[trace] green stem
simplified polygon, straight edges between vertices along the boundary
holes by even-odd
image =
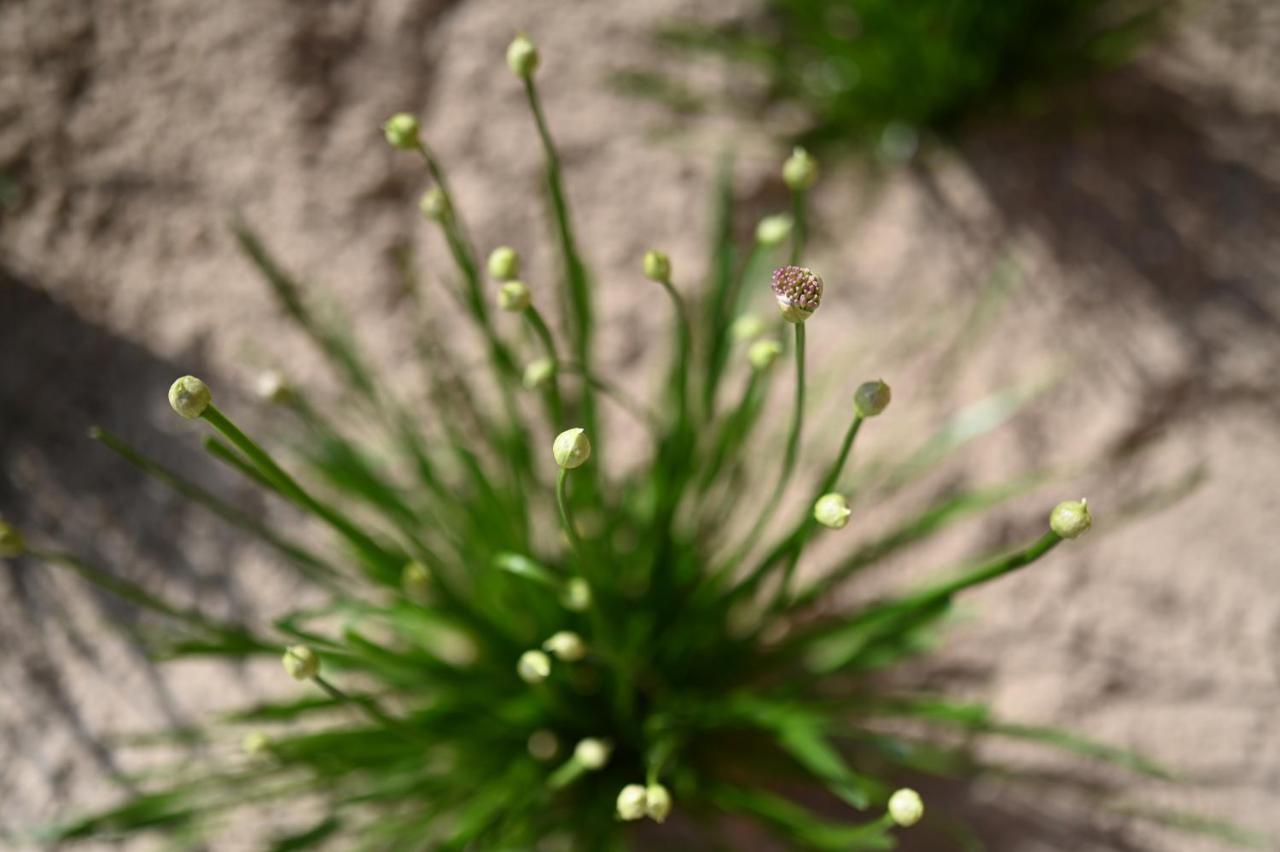
[[[807,238],[807,211],[806,204],[807,192],[803,190],[796,190],[793,194],[793,225],[791,250],[789,260],[790,265],[798,265],[802,258]]]
[[[660,432],[663,426],[662,420],[658,415],[617,386],[598,376],[585,373],[580,364],[566,363],[561,365],[563,370],[581,375],[584,381],[605,396],[611,399],[622,409],[655,432]]]
[[[675,308],[678,327],[678,349],[677,362],[674,369],[675,374],[678,420],[681,429],[688,427],[689,397],[689,364],[692,346],[692,333],[687,309],[684,300],[669,281],[662,281],[662,285],[671,298]]]
[[[557,478],[556,487],[556,497],[562,524],[575,556],[579,560],[580,574],[585,562],[582,542],[575,526],[567,499],[566,486],[569,470],[565,468],[560,468]]]
[[[371,697],[355,698],[329,681],[321,675],[317,674],[311,678],[321,689],[332,697],[357,709],[398,737],[414,744],[420,744],[423,740],[409,732],[403,723],[386,714]]]
[[[564,422],[562,399],[559,388],[559,361],[553,337],[547,323],[535,307],[531,305],[522,313],[539,338],[548,358],[553,365],[553,369],[547,393],[548,404],[553,422],[553,431],[559,430]]]

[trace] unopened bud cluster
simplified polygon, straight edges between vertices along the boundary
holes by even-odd
[[[808,268],[796,266],[784,266],[775,270],[772,275],[771,286],[784,319],[792,323],[801,323],[808,319],[818,308],[821,302],[823,291],[823,281],[818,275]]]

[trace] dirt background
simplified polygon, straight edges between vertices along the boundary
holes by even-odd
[[[0,18],[0,515],[214,611],[269,616],[298,591],[262,556],[83,437],[89,423],[102,423],[248,506],[276,513],[203,460],[192,432],[168,413],[163,391],[176,374],[196,372],[255,424],[269,426],[247,389],[264,365],[323,386],[322,370],[237,254],[225,226],[236,211],[257,224],[296,272],[325,285],[381,364],[401,378],[411,345],[390,255],[404,245],[440,269],[441,253],[413,211],[424,182],[411,160],[384,149],[377,126],[393,110],[414,110],[449,168],[478,245],[512,244],[525,253],[533,282],[551,280],[535,137],[501,54],[514,29],[526,27],[544,49],[543,93],[564,157],[583,242],[600,278],[604,369],[639,394],[653,385],[646,345],[665,321],[636,268],[646,246],[666,246],[680,271],[702,269],[714,153],[733,136],[745,225],[782,201],[767,125],[714,118],[674,121],[660,108],[612,95],[603,77],[620,66],[667,61],[646,38],[650,26],[676,12],[705,18],[739,14],[742,2],[575,4],[543,0],[260,2],[9,0]],[[829,168],[821,186],[814,263],[831,292],[811,335],[819,384],[834,391],[880,373],[895,386],[894,427],[868,430],[860,453],[899,457],[945,414],[1028,377],[1065,376],[1014,423],[974,443],[902,504],[958,482],[987,483],[1046,465],[1069,466],[1057,483],[894,563],[891,582],[906,581],[1023,535],[1059,497],[1089,495],[1098,529],[1042,566],[969,596],[975,618],[960,626],[940,660],[915,676],[990,699],[1001,714],[1030,723],[1054,723],[1146,753],[1208,782],[1183,787],[1118,777],[1110,804],[1189,808],[1280,835],[1280,433],[1276,370],[1280,363],[1280,7],[1260,0],[1188,4],[1168,36],[1133,68],[1069,96],[1046,117],[987,125],[895,172]],[[116,796],[122,759],[109,735],[189,720],[270,687],[275,672],[190,665],[156,670],[106,626],[134,624],[134,615],[67,577],[22,560],[0,566],[0,833],[22,830]],[[1209,850],[1217,843],[1163,831],[1078,799],[984,783],[948,792],[1003,850]],[[1020,270],[1000,320],[975,344],[955,348],[955,332],[1001,260]],[[1119,522],[1120,510],[1195,472],[1205,481],[1172,507]],[[1079,765],[1011,749],[1000,757],[1064,773]],[[846,404],[835,392],[819,397],[813,424]],[[862,536],[896,507],[867,507]],[[723,72],[707,65],[690,72],[712,82]]]

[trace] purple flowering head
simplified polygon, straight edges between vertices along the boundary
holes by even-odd
[[[785,266],[773,270],[771,285],[784,319],[793,323],[801,323],[808,319],[820,305],[823,289],[822,279],[810,269],[797,266]]]

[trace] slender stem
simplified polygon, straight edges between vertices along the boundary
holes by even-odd
[[[748,426],[752,423],[751,414],[753,408],[757,405],[763,382],[762,371],[753,369],[736,404],[725,420],[711,446],[710,460],[703,473],[699,485],[700,492],[705,493],[715,482],[727,459],[740,445],[746,434]]]
[[[547,392],[547,400],[553,422],[553,429],[559,429],[564,421],[562,399],[559,388],[559,361],[553,337],[547,324],[536,308],[531,305],[522,313],[539,338],[553,367]]]
[[[412,743],[419,744],[422,740],[408,731],[403,723],[384,712],[372,697],[355,698],[329,681],[321,675],[317,674],[311,678],[320,688],[332,697],[357,709],[398,737]]]
[[[651,410],[617,386],[598,376],[584,372],[580,364],[572,363],[561,364],[563,370],[581,375],[584,381],[604,395],[612,399],[618,406],[656,432],[661,430],[663,423],[657,413]]]
[[[557,478],[556,487],[556,498],[563,527],[576,557],[581,563],[585,562],[582,543],[573,520],[566,493],[566,486],[569,470],[565,468],[560,468]]]
[[[116,576],[99,567],[90,564],[70,553],[29,548],[26,553],[37,559],[69,568],[84,579],[124,601],[140,608],[152,611],[201,628],[217,632],[223,629],[195,610],[181,609],[147,591],[133,582]]]
[[[675,368],[676,393],[678,410],[678,420],[682,428],[687,427],[689,406],[689,363],[691,355],[692,337],[690,322],[687,309],[684,300],[669,281],[662,281],[662,285],[671,298],[676,311],[678,327],[678,359]]]
[[[807,210],[806,206],[807,194],[806,190],[796,190],[793,194],[793,219],[792,242],[789,260],[790,265],[798,265],[802,258],[807,238]]]

